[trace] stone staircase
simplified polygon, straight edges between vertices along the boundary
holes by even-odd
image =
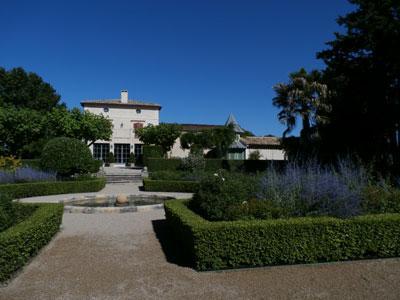
[[[140,174],[136,175],[119,175],[113,174],[115,175],[106,175],[106,182],[109,183],[123,183],[136,182],[140,182],[142,181],[142,177]]]
[[[105,167],[104,170],[105,175],[107,184],[108,183],[131,183],[129,182],[137,183],[141,183],[142,181],[142,176],[141,169],[123,168],[124,167],[117,168],[119,167]]]

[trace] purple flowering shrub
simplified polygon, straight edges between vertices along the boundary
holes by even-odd
[[[38,181],[56,181],[56,172],[46,172],[31,168],[32,167],[22,167],[12,171],[8,171],[0,170],[0,184],[11,183],[33,182]]]
[[[324,167],[315,162],[310,162],[301,166],[295,163],[290,163],[283,172],[278,172],[274,170],[270,170],[265,174],[261,180],[261,191],[257,198],[273,202],[276,206],[284,208],[291,212],[291,216],[301,216],[326,215],[344,218],[359,215],[362,211],[362,201],[364,192],[370,182],[370,177],[366,169],[348,160],[340,160],[336,167]]]

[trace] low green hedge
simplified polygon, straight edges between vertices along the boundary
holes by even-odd
[[[143,182],[143,186],[145,191],[170,192],[187,192],[192,193],[197,191],[199,183],[195,181],[172,180],[160,180],[144,179]]]
[[[395,257],[400,255],[400,214],[386,214],[361,216],[349,219],[339,219],[327,217],[300,218],[269,220],[233,221],[210,222],[206,221],[187,207],[187,201],[177,200],[166,201],[164,206],[168,223],[172,231],[173,236],[177,238],[177,247],[182,247],[182,252],[187,254],[186,258],[197,270],[212,270],[229,268],[252,267],[270,265],[323,262],[367,258]]]
[[[11,184],[0,184],[0,193],[8,194],[14,198],[19,198],[39,196],[59,194],[75,193],[90,192],[95,192],[100,190],[104,187],[106,182],[104,178],[98,178],[94,179],[86,180],[64,181],[44,182],[19,183]]]
[[[37,207],[33,213],[24,220],[17,224],[0,233],[0,282],[7,280],[14,272],[20,268],[45,245],[47,244],[58,231],[61,223],[63,211],[63,205],[59,204],[23,204],[23,206],[35,206]]]
[[[216,171],[220,169],[224,169],[230,171],[260,172],[265,171],[273,167],[278,169],[282,169],[287,163],[287,161],[253,160],[237,160],[215,159],[205,159],[205,171]],[[166,170],[171,170],[173,171],[181,169],[181,159],[147,158],[145,162],[149,172],[159,171]]]

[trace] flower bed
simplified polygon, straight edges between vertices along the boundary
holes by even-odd
[[[56,181],[56,172],[47,172],[43,171],[30,167],[22,167],[12,171],[8,171],[0,170],[0,184],[29,182],[50,181]]]
[[[308,217],[268,220],[222,221],[210,222],[195,213],[187,207],[188,201],[182,200],[170,200],[164,204],[168,224],[177,243],[177,247],[182,247],[188,261],[195,268],[199,270],[213,270],[230,268],[253,267],[271,265],[324,262],[355,259],[393,257],[400,255],[400,214],[388,214],[366,215],[343,219],[328,217]]]
[[[97,179],[83,180],[65,181],[43,182],[20,183],[10,184],[4,184],[0,185],[0,193],[8,194],[14,198],[19,198],[39,196],[59,194],[75,193],[90,192],[96,192],[104,188],[106,182],[104,178],[95,178]]]
[[[10,278],[12,274],[20,268],[45,245],[47,244],[59,229],[61,223],[63,211],[63,205],[59,204],[18,204],[17,209],[26,211],[25,207],[35,207],[35,211],[30,214],[23,213],[26,219],[8,228],[0,233],[0,282],[4,281]]]

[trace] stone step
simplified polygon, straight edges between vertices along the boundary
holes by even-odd
[[[120,174],[122,175],[106,175],[106,181],[109,183],[115,183],[132,182],[141,182],[142,180],[142,176],[138,174],[128,175],[123,174],[125,175]]]

